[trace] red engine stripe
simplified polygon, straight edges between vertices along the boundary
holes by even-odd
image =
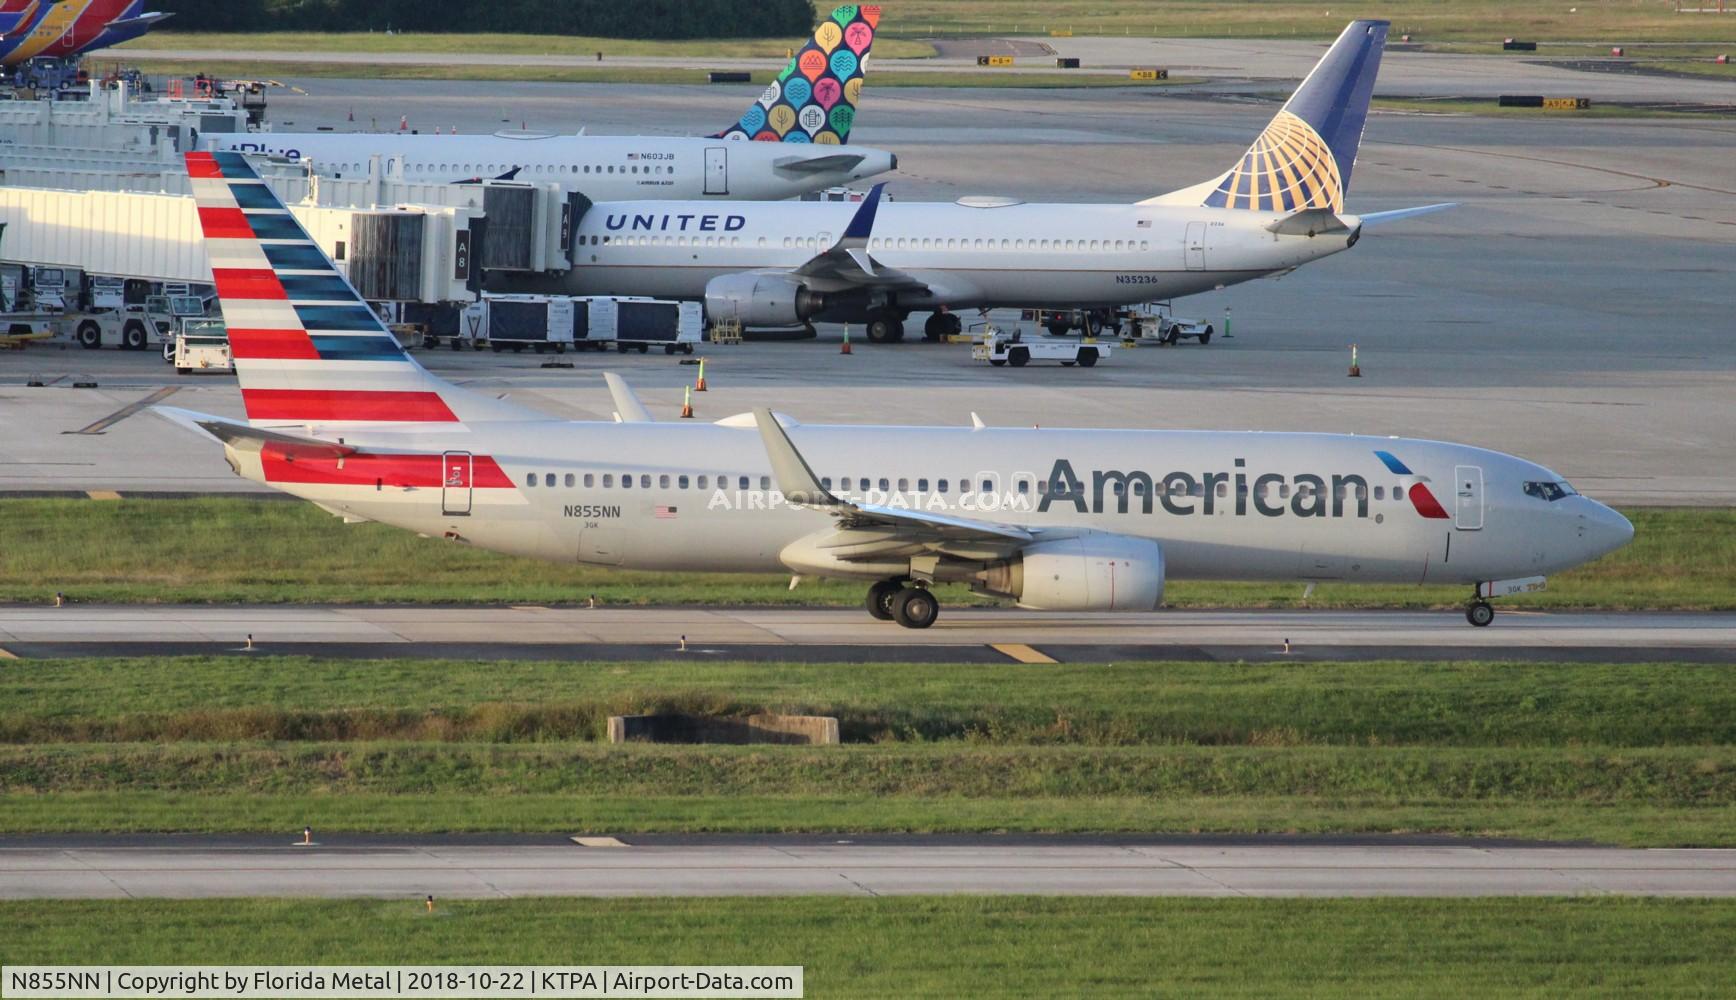
[[[1409,498],[1421,516],[1432,519],[1447,519],[1449,516],[1429,489],[1421,483],[1415,483],[1410,487]]]
[[[222,178],[222,173],[212,154],[207,152],[185,153],[185,160],[189,176],[195,178]]]
[[[446,475],[444,456],[436,454],[424,455],[401,454],[389,455],[357,454],[345,458],[305,457],[290,458],[284,446],[268,444],[260,451],[267,482],[363,486],[437,488],[446,484],[449,478],[454,486],[463,487],[464,471],[462,464],[455,467],[451,478]],[[471,486],[478,489],[511,489],[514,485],[491,456],[474,456],[470,472]]]
[[[242,210],[236,208],[214,207],[201,207],[197,209],[203,232],[207,239],[224,239],[228,238],[249,239],[254,238],[254,234]]]
[[[279,419],[299,421],[355,421],[456,422],[457,418],[436,393],[413,391],[253,389],[243,388],[242,392],[246,414],[251,419]]]
[[[234,357],[238,359],[269,359],[320,360],[320,355],[305,331],[297,329],[284,330],[258,329],[229,329],[227,333]]]
[[[213,268],[213,275],[219,298],[223,300],[287,300],[288,296],[276,274],[269,269],[227,268]]]

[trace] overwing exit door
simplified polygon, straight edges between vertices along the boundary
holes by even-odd
[[[707,147],[704,153],[705,161],[704,195],[725,195],[729,194],[727,174],[727,146]]]
[[[1457,466],[1455,472],[1455,526],[1461,530],[1481,530],[1484,522],[1483,470],[1476,466]]]
[[[474,463],[472,453],[465,451],[449,451],[442,454],[442,514],[448,516],[467,516],[471,513]]]

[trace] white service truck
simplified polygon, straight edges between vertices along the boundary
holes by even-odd
[[[661,347],[666,354],[692,354],[704,335],[702,304],[635,297],[591,296],[585,297],[487,293],[464,309],[461,318],[459,336],[451,340],[454,351],[467,342],[477,351],[486,346],[497,352],[508,349],[521,352],[527,345],[538,353],[586,349],[604,350],[613,344],[622,354],[633,349],[645,354],[653,347]]]
[[[1110,346],[1085,339],[1080,340],[1040,337],[1027,342],[1018,330],[1007,332],[991,327],[980,340],[971,346],[973,360],[985,360],[995,367],[1007,365],[1022,367],[1033,361],[1054,361],[1066,366],[1092,367],[1111,354]]]
[[[185,318],[178,325],[171,341],[165,344],[165,360],[174,365],[177,373],[183,375],[198,373],[226,373],[235,371],[225,323],[221,318]]]

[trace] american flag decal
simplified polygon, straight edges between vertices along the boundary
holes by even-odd
[[[654,514],[657,519],[674,519],[677,515],[677,507],[673,506],[657,505],[654,509]]]

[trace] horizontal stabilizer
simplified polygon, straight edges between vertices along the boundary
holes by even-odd
[[[796,156],[784,157],[775,161],[773,165],[777,170],[795,174],[815,174],[836,171],[848,171],[858,166],[866,157],[861,154],[841,153],[805,158]]]
[[[1267,226],[1267,230],[1279,235],[1297,235],[1311,237],[1328,233],[1349,231],[1349,227],[1331,209],[1317,208],[1295,213]]]
[[[346,457],[360,453],[358,448],[331,441],[259,428],[221,417],[175,407],[153,406],[152,411],[179,425],[205,434],[227,445],[254,449],[270,443],[288,457],[322,458],[331,459]]]
[[[1381,212],[1361,214],[1359,217],[1364,225],[1377,224],[1434,213],[1457,207],[1459,203],[1439,203],[1430,205]]]

